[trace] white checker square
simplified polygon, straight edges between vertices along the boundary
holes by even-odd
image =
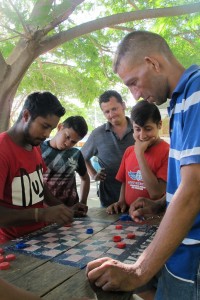
[[[74,225],[78,224],[82,224],[83,222],[84,221],[79,221],[77,220],[72,223]]]
[[[41,242],[38,240],[33,240],[35,239],[28,241],[28,244],[31,245],[35,245]]]
[[[88,251],[94,250],[98,247],[95,245],[86,245],[88,246],[84,247],[84,250],[90,250]]]
[[[45,255],[52,257],[59,255],[62,251],[58,250],[52,250],[48,251],[43,251],[42,254]]]
[[[115,242],[111,242],[109,241],[105,243],[105,246],[109,247],[113,247],[117,244]]]
[[[79,249],[70,249],[65,253],[69,254],[73,254],[79,252]]]
[[[89,240],[85,240],[80,243],[83,245],[88,245],[93,244],[94,240],[93,240],[87,239]]]
[[[83,258],[83,256],[81,255],[73,254],[75,255],[71,255],[67,258],[65,260],[76,262],[77,262]]]
[[[144,236],[144,232],[138,231],[135,232],[137,238],[137,236]]]
[[[59,243],[45,243],[45,248],[53,249],[60,245]]]
[[[47,242],[48,243],[52,243],[59,240],[58,239],[57,237],[50,237],[44,240],[45,244]]]
[[[78,234],[78,238],[80,238],[84,239],[88,238],[88,234],[82,233],[83,234]]]
[[[56,233],[55,233],[50,232],[42,235],[45,237],[55,237],[56,235]]]
[[[97,258],[103,254],[103,252],[101,251],[91,251],[88,256],[93,258]]]
[[[120,255],[126,250],[122,249],[116,248],[112,248],[110,249],[105,253],[107,253],[119,255]]]
[[[29,247],[24,248],[27,250],[25,251],[27,251],[30,252],[28,251],[32,252],[37,250],[41,248],[40,246],[33,245]]]
[[[79,243],[76,241],[71,240],[63,243],[61,244],[65,246],[72,247],[74,246]]]

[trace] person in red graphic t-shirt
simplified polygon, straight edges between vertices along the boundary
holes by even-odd
[[[29,95],[15,124],[7,131],[0,134],[0,228],[0,244],[8,240],[22,236],[45,226],[45,224],[55,222],[59,224],[71,222],[73,214],[71,209],[68,208],[59,201],[55,199],[48,189],[43,183],[43,172],[47,169],[41,155],[39,144],[48,137],[52,129],[56,127],[59,121],[60,117],[64,115],[65,111],[57,97],[49,92],[36,92]],[[44,203],[48,204],[44,207]]]
[[[128,147],[123,156],[120,167],[116,176],[116,179],[122,182],[120,196],[118,201],[107,208],[109,214],[125,212],[129,208],[130,216],[132,208],[131,204],[139,198],[145,198],[153,200],[160,199],[166,192],[167,171],[169,148],[169,144],[160,138],[159,134],[162,124],[160,112],[156,105],[143,100],[137,103],[132,109],[131,114],[131,118],[133,125],[135,145]]]

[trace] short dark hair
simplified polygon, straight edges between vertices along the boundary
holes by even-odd
[[[156,105],[145,100],[141,100],[140,102],[139,100],[135,106],[134,105],[131,111],[131,120],[135,122],[138,125],[142,127],[144,126],[146,122],[150,119],[156,124],[158,125],[158,124],[161,120],[161,115],[159,110],[157,106]]]
[[[63,127],[66,128],[71,128],[82,138],[87,134],[88,130],[88,128],[87,124],[85,120],[82,116],[71,116],[66,119],[66,120],[62,122]]]
[[[113,69],[116,74],[121,61],[125,56],[131,58],[131,61],[134,61],[137,65],[141,59],[152,54],[158,53],[164,55],[167,59],[171,59],[173,56],[173,54],[169,46],[163,37],[155,33],[147,31],[141,31],[133,31],[127,34],[122,40],[119,44],[116,51],[113,63]]]
[[[23,107],[18,119],[19,121],[21,118],[23,112],[26,108],[29,112],[32,120],[36,119],[38,116],[45,117],[48,115],[55,115],[59,117],[62,117],[65,113],[65,109],[61,104],[57,97],[51,93],[46,91],[47,92],[35,92],[28,95],[26,99]]]
[[[123,102],[123,100],[121,96],[117,91],[113,90],[108,90],[106,91],[102,94],[99,96],[99,104],[101,108],[101,104],[104,102],[109,102],[111,97],[114,97],[118,100],[116,101],[122,104]]]

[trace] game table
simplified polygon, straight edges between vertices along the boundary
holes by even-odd
[[[23,288],[39,295],[42,299],[49,300],[71,300],[86,297],[93,299],[104,300],[118,300],[139,299],[131,292],[105,292],[98,288],[91,286],[85,274],[85,268],[88,261],[101,257],[106,256],[112,257],[128,263],[133,263],[150,242],[155,234],[158,225],[149,225],[145,224],[140,226],[131,221],[119,220],[120,215],[108,215],[104,208],[90,208],[87,217],[80,219],[75,219],[71,227],[67,226],[60,228],[55,224],[47,226],[46,228],[17,241],[12,241],[3,245],[5,254],[15,254],[16,259],[10,262],[10,268],[6,270],[0,270],[1,277],[19,287]],[[113,241],[114,236],[120,236],[126,245],[125,249],[117,248],[117,243]],[[127,238],[127,235],[134,232],[136,237]],[[17,247],[21,243],[27,246],[21,249]]]

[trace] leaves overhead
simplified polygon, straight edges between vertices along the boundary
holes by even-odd
[[[107,0],[98,1],[92,0],[79,1],[75,0],[0,0],[0,25],[1,29],[0,48],[5,60],[8,61],[16,47],[22,40],[28,43],[33,39],[37,39],[40,46],[49,39],[63,35],[71,30],[76,30],[75,38],[71,38],[37,57],[26,73],[17,90],[18,95],[32,92],[34,90],[50,90],[66,102],[70,99],[78,99],[88,107],[105,89],[118,87],[120,80],[112,71],[112,61],[117,44],[129,31],[140,29],[149,30],[161,34],[169,43],[174,53],[182,64],[186,67],[193,63],[200,64],[200,49],[200,12],[169,17],[165,15],[165,9],[185,5],[193,5],[199,1],[185,0],[148,0],[144,1],[124,0],[115,1]],[[103,29],[94,31],[89,29],[86,34],[81,34],[81,26],[92,26],[92,22],[100,22],[101,18],[123,13],[138,12],[145,11],[145,18],[126,22],[126,18],[119,25],[116,20],[115,25],[102,27]],[[128,91],[124,88],[120,90],[125,97]],[[163,10],[158,17],[157,12],[159,8]],[[149,16],[154,12],[153,18]]]

